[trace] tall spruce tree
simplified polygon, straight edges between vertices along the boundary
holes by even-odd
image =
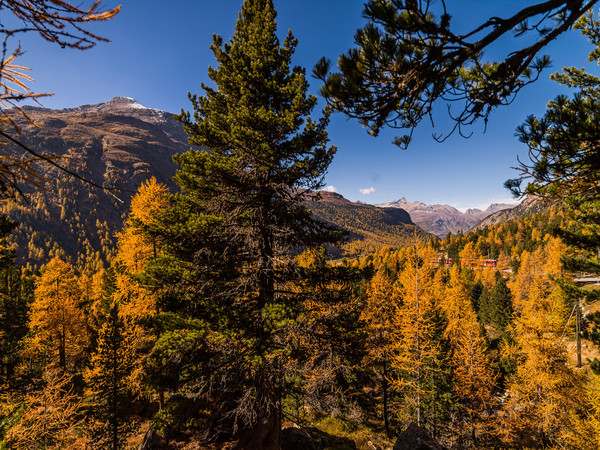
[[[99,332],[97,348],[91,360],[91,366],[86,375],[90,395],[93,399],[90,406],[91,420],[90,430],[95,448],[102,448],[116,450],[123,448],[128,432],[131,428],[127,414],[132,396],[128,388],[127,381],[134,367],[134,360],[131,329],[123,319],[119,311],[119,304],[115,301],[109,308],[105,318],[105,322]]]
[[[323,185],[323,176],[335,153],[335,147],[328,147],[328,111],[316,122],[308,117],[318,100],[308,93],[304,69],[290,65],[297,42],[290,31],[281,45],[276,33],[275,11],[271,0],[245,0],[232,37],[226,44],[218,34],[214,36],[211,48],[218,63],[218,68],[209,67],[209,75],[217,88],[202,85],[205,96],[190,95],[194,113],[183,112],[178,117],[195,148],[174,158],[180,169],[175,178],[182,192],[171,197],[170,206],[158,215],[158,222],[148,230],[160,247],[161,253],[150,262],[146,273],[150,282],[161,289],[156,320],[161,334],[148,360],[148,379],[169,389],[191,394],[200,418],[194,422],[208,440],[224,434],[236,439],[241,448],[278,448],[282,397],[286,390],[286,361],[292,349],[286,334],[302,313],[303,292],[293,286],[303,272],[294,269],[293,255],[301,249],[335,241],[338,234],[332,228],[312,218],[304,203]]]

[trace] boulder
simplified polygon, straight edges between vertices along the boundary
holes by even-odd
[[[434,440],[425,429],[420,427],[413,423],[411,423],[399,436],[392,450],[445,450],[445,448]]]
[[[327,433],[311,427],[305,428],[289,427],[281,430],[280,435],[280,444],[281,450],[322,450],[330,448],[334,448],[337,450],[356,450],[356,445],[354,441],[348,438],[331,435]]]

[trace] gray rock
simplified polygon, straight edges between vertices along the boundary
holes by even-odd
[[[445,450],[445,448],[435,441],[426,430],[413,423],[411,423],[400,435],[392,450]]]

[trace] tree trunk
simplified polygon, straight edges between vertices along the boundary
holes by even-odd
[[[388,438],[392,437],[389,425],[388,410],[388,391],[387,368],[387,362],[388,361],[384,360],[382,366],[383,364],[383,413],[386,435]]]
[[[59,366],[64,370],[66,370],[66,344],[63,338],[63,337],[60,338],[59,349]]]

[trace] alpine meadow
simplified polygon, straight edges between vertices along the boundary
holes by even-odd
[[[377,0],[192,2],[128,1],[7,0],[0,3],[2,47],[0,70],[0,353],[0,449],[197,449],[284,450],[599,449],[600,443],[600,3],[596,0],[477,2],[470,0]]]

